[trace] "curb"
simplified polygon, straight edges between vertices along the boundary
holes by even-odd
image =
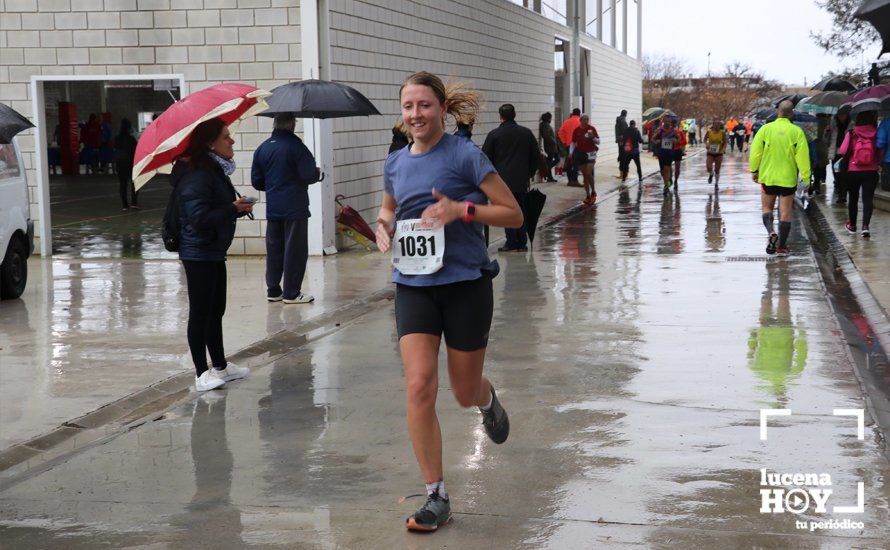
[[[888,443],[890,435],[890,389],[886,386],[890,377],[890,320],[883,308],[877,300],[817,202],[812,201],[804,211],[807,231],[826,293],[842,332],[851,334],[862,343],[858,346],[848,339],[846,350],[853,363],[853,370],[862,389],[868,410],[880,434],[885,454],[889,453]],[[864,335],[858,325],[854,327],[852,321],[853,316],[863,316],[868,324],[868,333]],[[844,311],[840,306],[844,298],[851,298],[855,305],[854,311]],[[861,361],[856,361],[852,354],[852,347],[858,348],[865,355],[865,364]]]

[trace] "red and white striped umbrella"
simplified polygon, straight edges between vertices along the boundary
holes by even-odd
[[[149,125],[141,135],[136,149],[132,177],[137,191],[158,172],[168,173],[174,161],[187,149],[192,131],[202,122],[215,118],[220,118],[228,125],[230,132],[234,132],[241,121],[257,114],[268,108],[264,98],[271,96],[270,92],[246,84],[227,82],[217,84],[189,95],[173,104]]]

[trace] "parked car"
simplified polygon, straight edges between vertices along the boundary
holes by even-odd
[[[27,281],[27,260],[34,250],[34,228],[30,213],[28,186],[21,154],[14,140],[12,144],[0,144],[0,299],[16,299],[24,292]]]

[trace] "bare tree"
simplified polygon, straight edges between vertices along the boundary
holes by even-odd
[[[858,54],[877,42],[879,37],[875,29],[870,23],[853,17],[855,11],[862,2],[861,0],[814,0],[817,6],[827,11],[831,15],[833,23],[831,30],[824,32],[809,32],[811,36],[817,44],[827,52],[842,57],[848,57]]]
[[[680,84],[682,80],[691,76],[691,70],[686,60],[675,56],[644,55],[642,72],[643,80],[644,108],[655,106],[663,106],[673,92]]]
[[[710,77],[702,77],[694,78],[686,76],[685,61],[660,59],[644,61],[644,75],[648,77],[644,81],[644,103],[645,107],[658,106],[670,109],[683,118],[694,118],[706,120],[718,119],[724,120],[731,116],[740,116],[752,110],[758,102],[776,95],[782,87],[776,82],[768,80],[765,76],[748,65],[738,62],[729,63],[720,74]]]

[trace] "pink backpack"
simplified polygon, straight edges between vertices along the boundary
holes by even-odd
[[[854,131],[851,137],[853,141],[852,146],[852,153],[850,163],[860,166],[870,166],[875,164],[877,159],[876,144],[874,140],[857,134]]]

